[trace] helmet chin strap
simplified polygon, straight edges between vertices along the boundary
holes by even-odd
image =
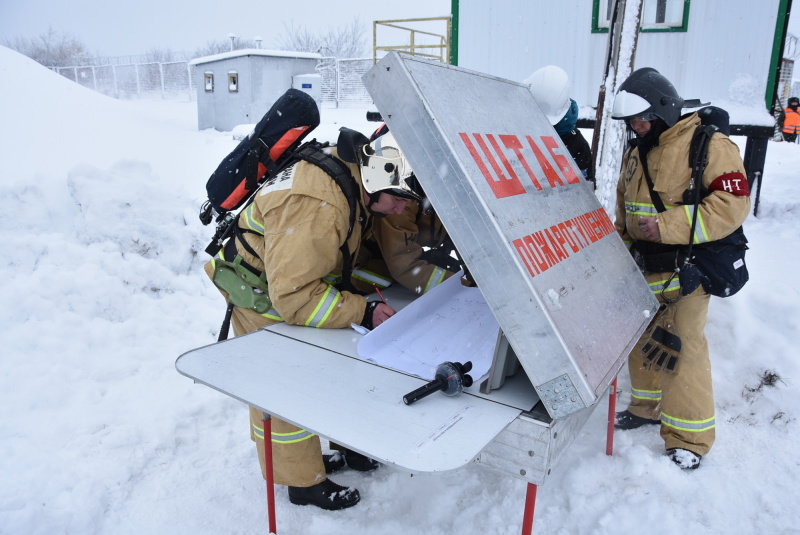
[[[373,217],[378,218],[385,218],[388,214],[377,212],[372,209],[372,205],[378,202],[382,191],[377,191],[373,193],[367,193],[369,200],[366,206],[367,209]]]

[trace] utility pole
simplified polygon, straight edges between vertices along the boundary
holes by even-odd
[[[603,79],[599,91],[592,147],[598,198],[608,212],[612,214],[616,195],[615,191],[625,139],[625,122],[610,119],[614,97],[620,85],[633,71],[643,0],[615,0],[609,26],[609,31]]]

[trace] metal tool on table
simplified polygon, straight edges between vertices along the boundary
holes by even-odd
[[[467,374],[472,368],[472,363],[468,361],[462,365],[460,362],[444,362],[437,367],[434,380],[411,392],[402,397],[405,405],[409,405],[437,391],[441,391],[448,396],[454,396],[462,392],[464,387],[469,387],[473,384],[473,380],[471,376]]]

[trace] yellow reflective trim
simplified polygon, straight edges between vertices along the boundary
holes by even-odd
[[[340,292],[332,286],[328,285],[326,292],[320,300],[317,306],[304,325],[318,328],[322,326],[329,316],[336,305],[341,296]],[[321,317],[318,320],[318,317],[327,304],[327,307]]]
[[[386,288],[390,286],[393,280],[384,277],[372,271],[361,269],[357,269],[352,272],[353,278],[378,286],[382,288]]]
[[[627,202],[626,201],[625,206],[626,213],[631,215],[646,216],[653,216],[657,214],[657,211],[654,205],[649,203]]]
[[[256,424],[252,424],[254,434],[257,438],[264,439],[264,430],[262,427],[258,427]]]
[[[658,400],[662,398],[662,390],[642,390],[633,388],[631,393],[632,397],[639,399]]]
[[[444,279],[446,272],[444,269],[437,266],[434,270],[429,278],[428,282],[423,293],[427,293],[431,289],[439,285]]]
[[[301,442],[317,436],[315,434],[305,430],[301,430],[289,433],[280,433],[272,432],[272,443],[289,444]],[[291,437],[298,437],[296,438],[289,438]]]
[[[337,290],[335,298],[329,307],[328,310],[320,321],[314,327],[321,327],[328,318],[332,312],[341,296],[341,295]]]
[[[674,277],[666,289],[663,289],[665,284],[667,283],[669,279],[666,280],[656,281],[649,283],[649,288],[650,286],[652,292],[659,295],[662,291],[662,288],[664,292],[669,292],[680,289],[680,283],[678,277]]]
[[[242,215],[248,228],[262,235],[264,234],[264,225],[256,220],[253,216],[252,211],[255,205],[251,204],[242,212]]]
[[[704,420],[688,420],[676,418],[665,414],[662,411],[662,423],[671,428],[684,431],[697,433],[707,431],[715,428],[715,416]]]
[[[278,322],[283,322],[284,320],[283,319],[278,313],[275,309],[271,309],[265,313],[261,314],[261,316]]]

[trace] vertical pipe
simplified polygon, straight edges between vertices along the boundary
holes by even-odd
[[[161,91],[162,101],[165,97],[165,80],[163,67],[163,63],[159,62],[158,64],[159,68],[159,72],[161,84]]]
[[[269,526],[269,533],[277,534],[275,510],[274,482],[273,463],[271,433],[271,418],[265,412],[262,420],[262,424],[264,435],[264,445],[266,484],[267,503]]]
[[[378,47],[377,40],[377,21],[373,21],[373,64],[374,66],[377,62],[377,45]]]
[[[531,535],[533,526],[533,521],[536,497],[537,490],[537,486],[531,483],[527,483],[527,489],[525,507],[521,535]]]
[[[450,54],[449,61],[451,65],[458,66],[459,36],[459,0],[451,0],[451,17],[449,37],[450,49]]]
[[[609,396],[608,419],[607,436],[606,455],[611,456],[613,453],[613,440],[616,408],[617,384],[618,378],[616,377],[611,383]]]
[[[189,100],[190,102],[194,100],[194,93],[192,89],[192,84],[193,76],[192,69],[191,65],[187,62],[187,74],[188,86]]]

